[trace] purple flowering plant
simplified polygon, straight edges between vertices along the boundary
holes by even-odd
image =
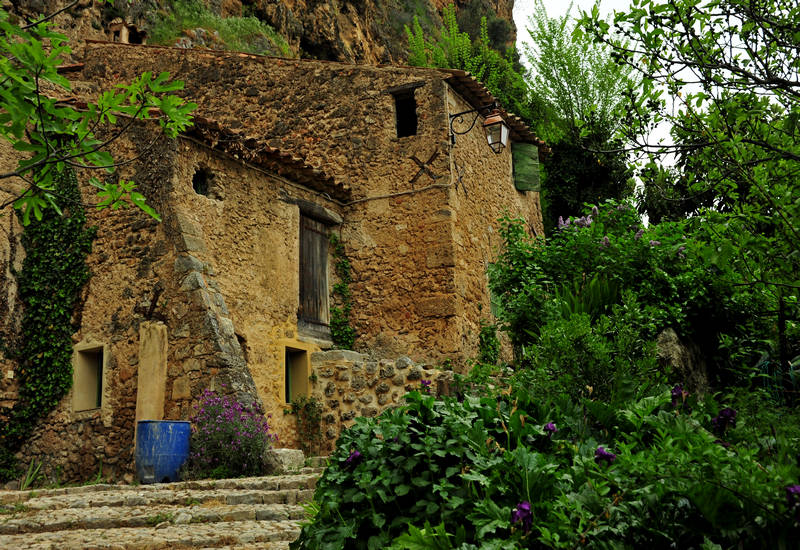
[[[599,446],[595,452],[595,461],[597,464],[601,464],[605,462],[607,464],[612,464],[617,458],[616,454],[606,450],[603,446]]]
[[[714,433],[721,434],[725,433],[729,428],[734,428],[736,424],[737,411],[729,407],[725,407],[720,411],[718,415],[711,419],[712,430]]]
[[[268,420],[258,404],[246,405],[227,395],[221,395],[207,388],[201,395],[199,401],[194,407],[194,414],[190,419],[192,423],[192,433],[190,445],[189,472],[194,477],[234,477],[264,474],[266,465],[265,452],[278,437],[270,431]]]
[[[525,534],[531,531],[533,518],[530,501],[523,501],[518,503],[512,512],[511,520],[512,524],[520,524]]]

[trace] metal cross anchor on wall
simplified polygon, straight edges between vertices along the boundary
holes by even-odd
[[[466,185],[463,180],[465,173],[465,166],[460,166],[458,163],[454,162],[454,166],[456,174],[456,179],[454,187],[457,191],[460,185],[463,190],[466,198],[468,197],[468,193]]]
[[[439,153],[438,151],[435,151],[428,160],[425,164],[414,155],[409,158],[415,162],[419,167],[419,169],[415,176],[409,181],[412,185],[424,174],[428,175],[434,182],[438,179],[438,176],[434,174],[430,167],[432,162],[438,157]]]

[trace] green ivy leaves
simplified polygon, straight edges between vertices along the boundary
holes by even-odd
[[[86,219],[75,173],[67,166],[63,172],[53,174],[53,192],[54,208],[39,209],[37,214],[25,227],[22,241],[26,254],[21,271],[17,275],[20,298],[24,305],[20,344],[13,354],[18,363],[19,399],[9,414],[9,421],[0,427],[0,480],[16,476],[14,455],[29,436],[40,419],[54,409],[70,389],[72,382],[72,334],[75,329],[72,323],[73,315],[81,290],[91,275],[85,261],[90,252],[95,230],[84,227]],[[22,218],[31,211],[26,209],[17,214]]]

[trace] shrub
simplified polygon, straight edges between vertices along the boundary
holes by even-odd
[[[755,429],[741,413],[723,438],[712,433],[711,412],[718,416],[723,409],[713,403],[706,406],[681,392],[673,407],[670,390],[664,389],[616,408],[598,401],[535,397],[526,391],[499,394],[494,398],[437,399],[415,392],[406,395],[407,405],[385,412],[378,419],[358,419],[352,428],[343,433],[315,492],[316,514],[291,549],[362,548],[512,549],[517,548],[669,548],[772,548],[789,547],[800,534],[794,490],[800,473],[797,463],[774,459],[797,452],[797,442],[770,457],[762,455],[759,446],[737,438],[736,431]]]
[[[268,422],[258,404],[248,406],[233,400],[230,396],[219,395],[215,392],[207,389],[202,394],[199,402],[195,407],[195,415],[191,418],[192,426],[188,472],[191,477],[211,477],[218,478],[266,474],[265,452],[277,437],[269,431]]]
[[[719,376],[741,364],[754,363],[761,340],[769,336],[763,312],[777,308],[760,289],[738,286],[724,258],[719,256],[717,239],[700,220],[693,219],[680,222],[667,222],[646,228],[634,209],[628,205],[609,201],[600,206],[588,208],[581,218],[561,220],[560,229],[546,242],[529,238],[522,220],[503,219],[501,233],[505,243],[499,258],[490,268],[490,286],[499,303],[498,316],[513,342],[519,346],[535,345],[543,326],[555,319],[563,319],[574,313],[589,313],[593,322],[621,303],[626,293],[649,314],[640,328],[642,337],[652,338],[667,327],[672,327],[682,336],[701,345],[707,357],[714,360]]]

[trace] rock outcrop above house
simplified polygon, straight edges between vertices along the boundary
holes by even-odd
[[[175,2],[160,0],[116,0],[111,4],[81,0],[75,3],[70,0],[18,0],[5,7],[16,17],[30,21],[73,4],[53,19],[54,27],[74,40],[84,39],[158,42],[190,48],[232,49],[285,57],[301,57],[359,63],[403,63],[407,57],[407,39],[404,29],[417,16],[424,30],[429,34],[440,27],[442,9],[454,0],[278,0],[182,0]],[[489,20],[489,34],[494,46],[501,49],[516,42],[516,30],[512,16],[514,0],[455,0],[460,27],[477,36],[481,15]],[[262,36],[250,36],[251,24],[233,33],[238,37],[233,41],[215,28],[221,19],[244,16],[255,18],[272,28]],[[202,17],[173,17],[179,6],[198,7],[208,13]],[[177,31],[171,34],[162,32],[165,27]],[[125,27],[120,38],[121,24]]]

